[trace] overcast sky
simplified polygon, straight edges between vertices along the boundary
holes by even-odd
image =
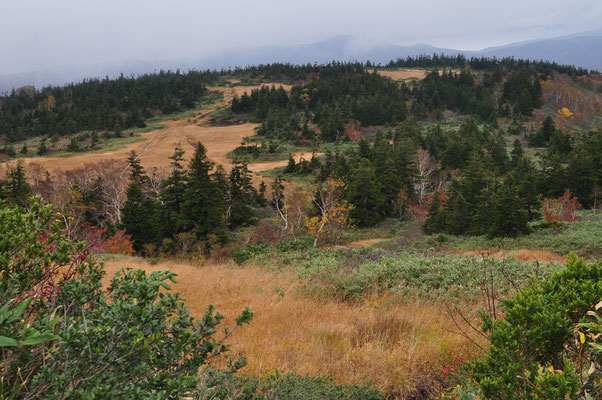
[[[156,60],[183,57],[195,57],[227,50],[265,45],[281,45],[312,42],[338,35],[347,34],[406,45],[422,42],[436,46],[467,50],[526,40],[551,37],[602,28],[602,0],[464,0],[460,1],[406,0],[239,0],[217,1],[193,0],[1,0],[0,41],[0,74],[33,71],[67,65],[107,63],[126,60]]]

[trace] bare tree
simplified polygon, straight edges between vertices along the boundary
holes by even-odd
[[[282,230],[283,236],[290,235],[296,242],[297,235],[303,231],[304,227],[304,221],[306,214],[309,201],[309,195],[303,190],[297,187],[290,186],[285,188],[280,181],[275,181],[272,185],[272,203],[283,226]]]
[[[353,228],[349,215],[354,207],[343,199],[345,187],[344,182],[337,178],[329,177],[325,183],[317,186],[313,200],[320,212],[319,216],[306,219],[306,225],[310,234],[314,237],[314,248],[321,241],[327,241],[333,244],[338,243],[341,238],[343,232]]]
[[[434,179],[438,168],[437,163],[433,160],[428,151],[421,149],[419,149],[414,156],[414,160],[418,174],[414,186],[415,193],[417,194],[419,202],[421,205],[426,197],[434,192],[436,184]]]

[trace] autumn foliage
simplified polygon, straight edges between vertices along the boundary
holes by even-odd
[[[319,243],[337,244],[340,240],[343,232],[353,229],[353,225],[349,216],[354,207],[346,201],[342,200],[344,191],[346,186],[342,180],[332,177],[327,179],[325,183],[317,188],[314,198],[314,202],[320,211],[318,215],[311,218],[306,218],[305,224],[309,233],[314,239],[314,248]]]
[[[576,221],[581,218],[576,215],[576,211],[582,208],[581,204],[578,202],[577,197],[572,197],[571,192],[566,192],[564,195],[556,199],[545,199],[543,205],[543,210],[546,221],[551,222],[551,221],[572,222]]]
[[[118,230],[112,237],[105,240],[100,245],[105,252],[112,254],[132,255],[134,254],[133,243],[131,240],[131,235],[127,235],[124,230]]]

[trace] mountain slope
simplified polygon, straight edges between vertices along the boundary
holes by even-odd
[[[183,59],[142,61],[132,60],[115,64],[79,66],[70,66],[41,71],[7,75],[0,75],[0,93],[25,85],[33,85],[39,88],[46,85],[58,85],[93,77],[115,77],[122,73],[126,75],[146,73],[162,69],[214,69],[280,62],[300,64],[313,63],[327,63],[333,61],[371,61],[377,64],[411,56],[439,54],[452,55],[461,53],[467,56],[506,57],[553,61],[564,64],[602,71],[602,29],[548,39],[534,40],[487,48],[477,51],[467,51],[434,47],[423,43],[410,46],[402,46],[383,41],[362,38],[346,35],[338,36],[313,43],[287,46],[267,46],[200,57],[193,56]]]

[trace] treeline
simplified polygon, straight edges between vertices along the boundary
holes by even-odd
[[[222,76],[233,75],[237,77],[286,82],[310,82],[296,90],[308,89],[308,93],[293,93],[295,109],[308,110],[317,114],[316,122],[322,120],[321,115],[335,113],[368,125],[393,123],[402,120],[406,114],[404,103],[408,96],[405,92],[396,93],[393,89],[396,85],[382,78],[372,77],[363,69],[372,67],[372,63],[333,63],[324,65],[309,64],[299,65],[279,63],[215,71],[162,71],[158,73],[112,79],[92,79],[59,87],[46,87],[40,90],[30,87],[23,87],[0,97],[0,133],[8,143],[38,136],[68,135],[85,130],[112,130],[144,126],[144,120],[157,112],[165,114],[194,107],[205,91],[205,86]],[[521,80],[537,81],[536,76],[544,78],[558,72],[573,75],[587,75],[587,70],[548,62],[509,59],[467,58],[460,55],[451,57],[436,54],[389,62],[388,67],[469,68],[488,71],[492,78],[487,78],[489,84],[498,82],[511,71],[526,71],[530,76]],[[486,119],[495,103],[490,85],[473,82],[472,88],[467,73],[463,73],[450,85],[462,88],[453,96],[455,100],[449,101],[450,74],[437,85],[437,94],[430,89],[422,89],[428,99],[422,105],[424,96],[417,95],[416,115],[420,116],[424,110],[434,110],[440,105]],[[270,113],[263,106],[246,105],[241,109],[258,108],[265,119]],[[503,100],[514,106],[519,100],[505,94]],[[521,107],[522,114],[529,115],[529,106]],[[532,99],[532,108],[537,108],[537,99]]]
[[[428,55],[421,55],[413,57],[409,56],[404,59],[399,58],[386,64],[386,68],[446,68],[463,69],[468,67],[477,70],[506,70],[521,69],[525,68],[533,70],[543,75],[552,75],[555,73],[567,74],[573,76],[587,75],[591,72],[587,69],[568,65],[562,65],[554,62],[539,60],[517,59],[510,57],[499,59],[495,57],[491,58],[485,57],[472,57],[468,58],[462,54],[453,55],[433,54],[432,56]]]
[[[169,113],[194,107],[196,103],[206,91],[205,85],[216,78],[216,73],[191,71],[186,73],[162,71],[156,74],[150,74],[137,77],[120,77],[116,79],[93,79],[60,87],[46,87],[39,91],[32,87],[24,87],[0,98],[0,134],[4,135],[9,142],[40,136],[48,137],[71,134],[85,130],[116,130],[134,127],[144,127],[146,118],[150,117],[155,113]]]
[[[446,109],[452,110],[460,114],[470,115],[484,121],[492,121],[499,117],[509,117],[513,114],[518,117],[527,117],[543,104],[543,94],[539,76],[526,69],[520,69],[514,70],[507,74],[496,72],[484,74],[482,83],[477,82],[474,75],[466,70],[456,73],[450,71],[441,73],[436,69],[428,74],[421,82],[412,89],[412,113],[418,118],[423,118],[427,112],[441,113]],[[496,94],[501,90],[502,96]]]

